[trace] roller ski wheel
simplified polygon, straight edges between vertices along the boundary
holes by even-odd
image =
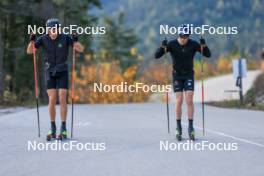
[[[52,141],[56,139],[56,133],[52,133],[50,130],[46,138],[47,141]]]
[[[63,131],[58,135],[57,139],[61,141],[68,139],[67,138],[67,131],[65,131],[67,130]]]
[[[182,139],[182,130],[177,128],[175,132],[176,137],[177,141],[181,141]]]
[[[195,141],[195,133],[194,129],[190,129],[188,130],[189,136],[189,140],[194,141]]]

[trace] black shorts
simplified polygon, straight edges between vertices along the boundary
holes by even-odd
[[[61,72],[57,72],[53,77],[50,73],[49,78],[46,78],[47,82],[47,89],[68,89],[68,71],[65,71]]]
[[[173,86],[174,92],[192,91],[194,91],[194,78],[192,77],[188,77],[190,78],[173,78]]]

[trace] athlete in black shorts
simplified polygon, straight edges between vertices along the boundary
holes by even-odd
[[[168,43],[167,40],[164,40],[161,47],[156,50],[155,57],[156,59],[160,58],[164,55],[165,51],[170,52],[172,60],[173,68],[173,74],[172,72],[173,80],[173,84],[174,92],[176,92],[176,118],[177,122],[176,135],[178,139],[181,139],[182,131],[181,122],[182,110],[181,108],[183,100],[183,91],[185,92],[185,96],[187,107],[187,111],[189,122],[189,126],[188,131],[190,136],[191,134],[194,138],[193,120],[194,108],[193,102],[194,82],[194,75],[193,64],[194,58],[196,51],[201,52],[201,45],[203,48],[203,55],[209,58],[211,54],[209,49],[206,44],[204,39],[200,39],[200,44],[196,41],[189,38],[189,30],[188,25],[185,24],[180,26],[182,29],[177,39],[173,40]]]
[[[66,125],[67,109],[67,103],[66,96],[67,98],[68,80],[68,65],[67,63],[69,47],[75,46],[74,47],[77,52],[83,52],[83,47],[78,41],[77,35],[72,35],[72,38],[67,35],[58,32],[59,23],[58,19],[52,18],[46,21],[46,25],[49,29],[49,33],[41,36],[35,41],[35,35],[31,34],[30,38],[30,42],[27,49],[28,54],[33,54],[33,44],[35,43],[35,49],[42,47],[45,55],[45,75],[47,87],[47,91],[49,99],[49,105],[48,107],[50,116],[51,124],[51,129],[46,139],[49,140],[56,137],[56,132],[55,115],[56,117],[55,107],[57,99],[57,88],[59,92],[59,100],[61,108],[61,119],[62,123],[61,125],[60,136],[67,137]]]

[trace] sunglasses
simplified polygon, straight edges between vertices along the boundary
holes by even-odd
[[[190,36],[186,34],[182,35],[181,35],[178,37],[185,39],[186,39]]]

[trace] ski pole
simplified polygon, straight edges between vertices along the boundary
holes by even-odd
[[[38,131],[38,137],[40,137],[40,127],[39,112],[39,107],[38,92],[38,84],[37,71],[36,56],[36,51],[35,44],[33,41],[33,56],[34,68],[34,72],[35,88],[35,95],[36,101],[37,111],[37,115]]]
[[[72,80],[71,91],[72,107],[71,122],[71,138],[73,138],[73,129],[74,113],[74,95],[75,85],[74,87],[75,81],[75,76],[74,78],[75,70],[75,45],[73,44],[72,64]]]
[[[166,92],[166,104],[167,118],[167,125],[168,133],[170,133],[170,127],[169,112],[169,96],[167,90]],[[166,60],[165,70],[167,70],[166,65],[167,67],[167,47],[164,48],[165,52],[165,62]],[[166,86],[168,83],[168,77],[167,79],[168,74],[164,76],[166,76]],[[169,73],[167,71],[164,73]],[[166,41],[166,36],[165,39]]]
[[[166,105],[167,109],[167,123],[168,129],[168,133],[170,133],[170,127],[169,114],[169,101],[168,92],[166,92],[166,103],[167,107]]]
[[[204,104],[205,106],[204,101],[204,67],[203,52],[203,47],[201,44],[201,56],[202,54],[201,59],[201,78],[202,94],[202,123],[203,131],[203,135],[205,135],[205,128],[204,130],[205,126],[204,128],[205,124],[205,119],[204,115],[205,117],[204,108]],[[202,35],[201,38],[202,40]]]

